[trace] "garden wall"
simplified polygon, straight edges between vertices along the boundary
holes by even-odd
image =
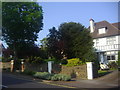
[[[2,62],[2,68],[7,69],[11,67],[11,62]]]
[[[71,75],[72,79],[73,78],[86,79],[87,77],[87,65],[82,65],[78,66],[72,66],[70,67],[66,66],[62,66],[62,69],[60,73],[64,74]]]
[[[41,64],[35,64],[25,63],[25,69],[34,71],[41,72],[47,72],[47,63]]]
[[[25,63],[25,69],[30,70],[36,71],[39,72],[48,72],[48,64],[47,63],[41,64],[35,64]],[[54,64],[53,62],[52,67],[52,73],[59,73],[61,70],[61,66],[58,64]]]
[[[58,73],[70,75],[72,78],[85,79],[87,79],[87,65],[74,66],[68,67],[70,66],[62,66],[58,64],[53,63],[52,66],[52,73]],[[41,64],[36,64],[24,63],[25,65],[25,69],[39,72],[48,72],[48,64],[47,63]],[[93,74],[94,72],[93,76],[94,74],[93,78],[96,78],[98,76],[98,72],[97,67],[94,63],[93,66]],[[6,68],[4,69],[10,68],[10,62],[2,62],[2,68]]]

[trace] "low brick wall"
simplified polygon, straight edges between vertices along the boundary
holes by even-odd
[[[11,67],[11,62],[2,62],[2,67],[3,69],[7,69]]]
[[[60,73],[64,74],[71,75],[72,79],[73,78],[86,79],[87,77],[87,65],[79,65],[81,66],[76,66],[70,67],[66,66],[62,66],[62,69]]]
[[[25,69],[30,70],[36,71],[39,72],[48,72],[48,64],[47,63],[41,64],[35,64],[25,63]],[[52,73],[60,73],[61,69],[61,66],[58,64],[54,64],[53,62],[52,67]]]
[[[48,68],[47,70],[47,63],[43,64],[35,64],[25,63],[25,69],[34,71],[41,72],[47,72]]]

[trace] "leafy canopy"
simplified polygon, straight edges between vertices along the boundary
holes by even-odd
[[[52,29],[51,27],[50,32],[48,36],[48,46],[50,53],[51,51],[52,56],[57,57],[56,55],[60,55],[61,57],[66,56],[68,57],[66,58],[79,58],[85,62],[86,61],[90,61],[95,60],[95,54],[93,50],[93,41],[91,35],[90,37],[90,33],[89,30],[79,23],[71,22],[67,22],[69,23],[62,23],[59,27],[57,31],[54,26]]]
[[[16,55],[17,55],[18,52],[24,50],[24,51],[29,49],[27,48],[29,47],[33,47],[34,45],[34,41],[36,41],[37,40],[39,31],[42,30],[43,22],[42,24],[43,17],[43,13],[42,8],[38,3],[34,2],[3,2],[2,5],[2,26],[3,26],[2,28],[3,38],[11,49],[13,49]]]

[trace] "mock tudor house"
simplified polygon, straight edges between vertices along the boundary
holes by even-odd
[[[116,23],[110,23],[106,21],[94,22],[94,20],[92,19],[90,19],[90,27],[89,27],[92,38],[93,36],[94,48],[95,48],[98,55],[99,62],[104,64],[108,64],[111,61],[117,61],[118,59],[118,51],[120,51],[120,22]]]

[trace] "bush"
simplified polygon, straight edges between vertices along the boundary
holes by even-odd
[[[34,77],[41,79],[47,80],[60,81],[67,81],[71,80],[71,76],[66,75],[62,74],[51,74],[47,72],[36,72],[34,75]]]
[[[71,80],[71,76],[62,74],[56,74],[50,78],[52,79],[50,80],[57,81],[67,81]]]
[[[109,61],[108,67],[112,69],[117,69],[118,67],[117,62],[113,61],[111,61],[110,63]]]
[[[25,72],[21,72],[22,74],[31,75],[33,76],[36,72],[35,71],[25,70],[23,71]]]
[[[46,59],[45,60],[46,62],[51,61],[52,61],[56,62],[57,60],[53,57],[54,58]]]
[[[49,74],[48,72],[36,72],[34,75],[34,77],[41,79],[50,80],[52,75],[53,74]]]
[[[36,57],[30,56],[32,57],[29,57],[26,61],[33,64],[39,64],[44,63],[44,60],[40,57]]]
[[[21,59],[17,59],[15,60],[14,61],[14,70],[21,70]]]
[[[69,62],[66,60],[61,60],[61,64],[64,65],[65,65]]]
[[[7,58],[3,57],[2,57],[1,56],[2,62],[10,62],[10,61],[14,59],[10,57]]]
[[[69,62],[65,65],[68,66],[74,66],[86,64],[83,62],[78,58],[72,58],[74,59],[70,59],[66,60]]]

